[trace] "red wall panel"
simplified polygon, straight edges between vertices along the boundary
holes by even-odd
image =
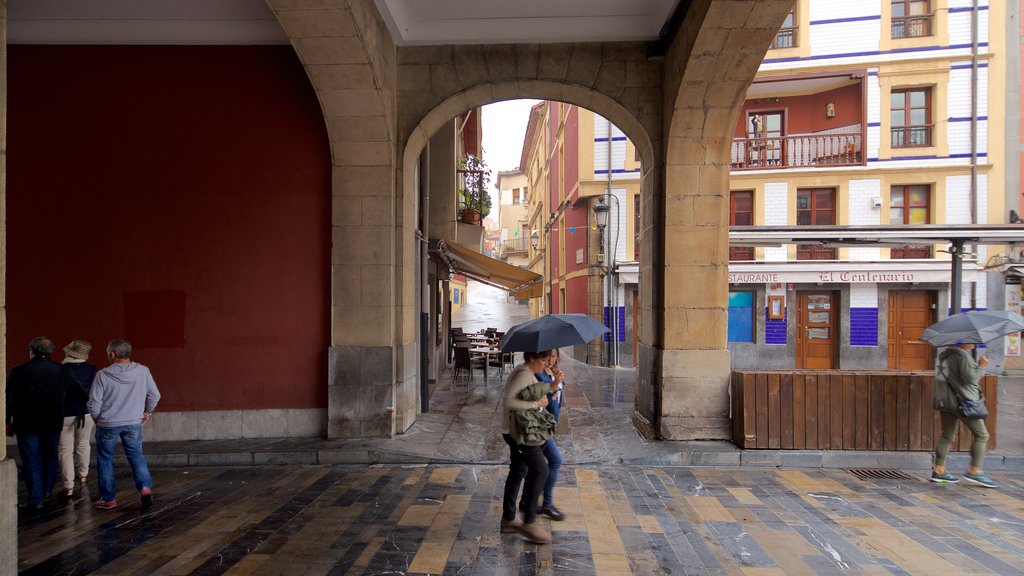
[[[861,123],[863,114],[862,95],[862,88],[860,84],[853,84],[836,89],[816,94],[780,98],[778,102],[760,102],[756,100],[746,101],[739,115],[734,135],[738,138],[745,138],[747,134],[747,112],[752,111],[770,111],[785,110],[786,119],[785,134],[811,133]],[[835,104],[835,116],[831,118],[826,117],[826,106],[829,102]]]
[[[588,304],[587,300],[588,288],[588,276],[578,276],[566,281],[566,308],[565,313],[575,313],[588,314]]]
[[[93,342],[92,362],[105,366],[103,349],[108,339],[129,335],[136,340],[136,359],[150,366],[163,394],[161,411],[324,407],[326,403],[326,352],[330,342],[330,154],[322,113],[304,71],[290,47],[11,46],[8,52],[9,104],[8,149],[8,356],[20,361],[30,338],[45,333],[62,346],[75,337]]]

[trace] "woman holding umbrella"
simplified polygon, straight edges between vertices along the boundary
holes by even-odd
[[[956,437],[959,423],[962,421],[972,433],[973,439],[970,451],[972,463],[962,478],[969,483],[991,488],[997,487],[996,483],[983,473],[982,466],[989,435],[983,418],[965,418],[958,411],[959,399],[977,401],[981,398],[980,381],[989,362],[987,356],[981,356],[976,362],[972,356],[972,352],[977,346],[972,343],[962,343],[943,350],[939,357],[938,378],[944,378],[948,387],[956,397],[939,403],[944,407],[940,410],[941,434],[936,446],[935,466],[930,480],[937,483],[956,483],[960,480],[946,470],[945,464],[950,446]],[[936,382],[937,390],[942,385]]]
[[[936,458],[931,480],[938,483],[957,483],[959,479],[946,471],[945,464],[949,448],[956,437],[959,422],[963,421],[972,434],[971,464],[963,479],[970,483],[992,488],[997,486],[981,469],[989,436],[983,418],[964,417],[959,411],[961,402],[978,402],[981,398],[980,383],[989,361],[985,356],[975,360],[972,354],[977,345],[1024,329],[1024,318],[1015,312],[1002,310],[985,310],[955,314],[930,326],[923,331],[921,339],[937,347],[947,347],[939,356],[934,389],[934,407],[940,411],[942,433],[936,446]]]
[[[540,352],[524,352],[524,363],[513,369],[506,380],[501,408],[502,420],[501,435],[510,448],[510,464],[503,495],[503,513],[501,523],[501,533],[519,531],[531,542],[542,544],[551,543],[551,536],[537,521],[537,508],[535,504],[542,491],[549,472],[547,460],[542,451],[547,438],[528,437],[515,412],[542,410],[547,406],[547,397],[541,392],[536,400],[522,400],[520,394],[538,382],[535,375],[546,367],[550,351]],[[524,479],[523,502],[534,504],[525,506],[523,521],[516,519],[519,485]]]

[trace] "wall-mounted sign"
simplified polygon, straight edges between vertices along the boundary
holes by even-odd
[[[729,271],[729,284],[763,284],[774,285],[782,283],[790,284],[799,283],[829,284],[836,283],[846,284],[859,283],[931,283],[935,282],[946,283],[950,281],[951,274],[949,270],[934,269],[928,270],[842,269],[832,270],[793,270],[771,271]],[[976,274],[974,269],[964,269],[962,278],[965,283],[974,281]]]

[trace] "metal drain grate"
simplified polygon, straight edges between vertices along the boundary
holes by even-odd
[[[847,471],[861,480],[913,480],[913,478],[897,470],[881,469],[848,469]]]

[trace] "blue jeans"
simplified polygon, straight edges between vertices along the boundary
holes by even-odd
[[[59,466],[58,451],[60,432],[17,433],[17,442],[22,464],[22,475],[28,494],[27,505],[34,507],[41,506],[45,497],[52,491]]]
[[[142,424],[115,427],[96,427],[96,441],[98,481],[100,498],[106,501],[114,501],[116,496],[113,460],[114,453],[119,437],[126,457],[132,469],[136,488],[138,490],[152,487],[152,479],[142,449]]]
[[[543,489],[543,506],[548,507],[553,506],[553,489],[557,481],[559,470],[563,463],[563,459],[554,437],[550,437],[543,446],[543,454],[548,463],[549,473]]]

